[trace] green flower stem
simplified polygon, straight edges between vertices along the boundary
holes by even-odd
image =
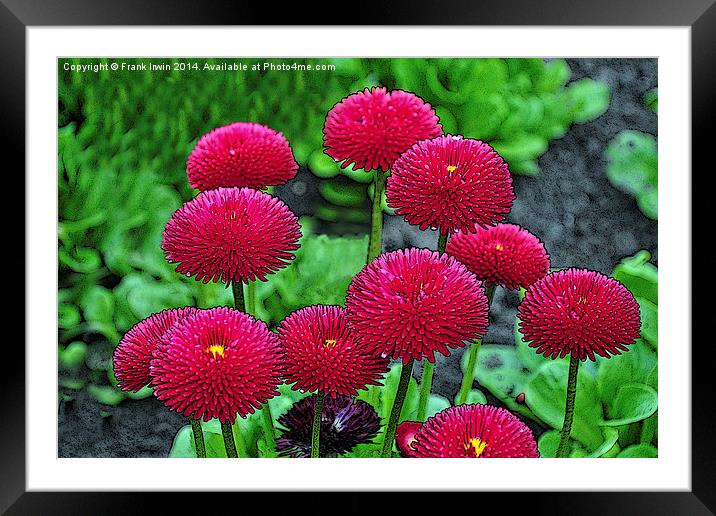
[[[568,451],[568,447],[572,424],[575,404],[578,371],[580,360],[575,354],[570,354],[570,361],[566,397],[565,416],[563,425],[560,434],[560,439],[556,454],[556,458],[562,458],[566,456]]]
[[[371,222],[371,231],[369,236],[369,240],[367,258],[367,263],[369,263],[377,257],[381,251],[381,239],[383,222],[382,199],[386,184],[387,173],[376,169],[374,179],[374,192],[372,205]]]
[[[228,422],[223,422],[222,420],[221,425],[222,432],[226,453],[228,458],[238,458],[234,437],[232,431],[232,424]]]
[[[382,446],[381,457],[390,457],[392,453],[392,449],[396,431],[412,373],[414,359],[411,358],[407,363],[403,365],[399,382],[391,410],[388,424]]]
[[[448,234],[446,233],[444,234],[440,233],[438,238],[437,249],[438,253],[440,254],[444,254],[445,252],[446,247],[448,239]]]
[[[421,381],[417,417],[418,421],[424,421],[427,412],[427,408],[430,394],[434,369],[435,364],[426,360],[424,363]]]
[[[325,393],[318,392],[316,395],[315,408],[312,426],[312,435],[311,458],[318,458],[320,450],[320,437],[321,419]]]
[[[482,338],[475,338],[468,351],[468,363],[462,379],[461,387],[456,401],[456,405],[464,404],[466,402],[474,381],[474,371],[477,364],[478,355],[482,342]],[[494,294],[495,286],[492,285],[486,288],[486,295],[488,302],[488,313]]]
[[[191,425],[193,433],[195,447],[196,453],[197,458],[206,458],[206,452],[204,438],[201,423],[199,420],[193,418],[189,418]]]
[[[255,316],[254,312],[255,308],[255,281],[248,281],[246,291],[246,299],[244,296],[243,282],[231,281],[234,300],[234,304],[236,309]],[[273,424],[273,418],[269,404],[266,403],[261,410],[262,416],[262,422],[267,445],[271,450],[275,450],[275,430]]]
[[[248,281],[246,285],[246,291],[245,302],[246,312],[252,316],[257,317],[256,310],[256,281]]]
[[[232,281],[231,285],[233,293],[235,309],[246,312],[246,307],[244,297],[243,286],[243,282]]]
[[[430,395],[435,364],[432,362],[425,362],[424,365],[421,380],[418,406],[417,419],[422,422],[425,418]],[[448,233],[439,233],[437,248],[438,253],[442,255],[445,251],[448,239]]]
[[[276,444],[275,431],[273,423],[273,418],[270,406],[268,400],[263,406],[261,410],[262,420],[267,447],[271,450],[275,450]]]

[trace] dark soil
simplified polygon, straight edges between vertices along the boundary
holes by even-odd
[[[633,198],[613,188],[606,178],[604,152],[608,142],[621,130],[632,129],[657,134],[657,116],[644,108],[643,98],[646,92],[657,86],[657,61],[653,59],[587,59],[569,60],[573,80],[588,77],[605,82],[610,86],[612,96],[608,111],[591,123],[573,126],[563,138],[553,142],[539,161],[542,172],[536,177],[514,176],[516,198],[509,220],[525,227],[542,238],[556,267],[577,266],[610,273],[616,263],[642,249],[649,250],[657,264],[657,223],[642,215]],[[185,421],[184,417],[169,411],[155,399],[127,400],[114,407],[102,405],[83,391],[74,391],[61,386],[60,394],[74,399],[59,402],[59,457],[166,457],[174,436]],[[485,341],[493,344],[514,345],[513,325],[517,303],[517,293],[497,289],[491,311],[491,324]],[[384,246],[389,250],[411,246],[436,248],[437,234],[421,232],[398,217],[385,217]],[[309,214],[320,199],[315,176],[302,170],[297,179],[276,192],[299,214]],[[448,357],[439,357],[434,380],[434,391],[452,399],[457,391],[461,380],[460,362],[461,350]],[[100,345],[91,345],[88,363],[103,363],[111,358],[111,349]],[[88,377],[96,372],[83,370],[71,376]],[[323,223],[318,229],[335,233],[335,228]],[[496,403],[495,399],[488,395],[489,402]],[[537,433],[541,430],[528,422]],[[61,379],[69,374],[60,373]]]

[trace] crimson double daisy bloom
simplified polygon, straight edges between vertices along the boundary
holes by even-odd
[[[222,422],[233,422],[237,415],[243,417],[259,408],[277,394],[282,370],[282,356],[277,335],[269,330],[266,324],[240,311],[225,307],[219,307],[199,311],[176,324],[167,338],[161,340],[154,351],[150,369],[155,396],[171,409],[187,416],[206,421],[216,417]]]
[[[418,96],[402,90],[389,91],[383,87],[374,87],[350,95],[339,102],[331,109],[327,116],[324,129],[324,142],[327,154],[338,161],[342,161],[342,169],[352,164],[354,169],[387,171],[398,157],[418,141],[435,137],[442,134],[442,127],[433,109]]]
[[[136,324],[122,337],[113,354],[113,363],[114,371],[120,390],[137,392],[142,388],[150,384],[150,361],[154,350],[159,342],[176,323],[191,315],[195,314],[198,310],[192,307],[165,310],[154,314]]]
[[[551,273],[528,288],[518,310],[519,326],[525,341],[539,353],[551,358],[564,357],[569,354],[583,360],[595,360],[595,354],[607,358],[628,350],[627,346],[634,343],[640,333],[640,318],[639,305],[629,290],[616,280],[594,271],[571,268]]]
[[[452,235],[447,244],[446,252],[454,257],[489,285],[499,285],[509,289],[525,288],[549,273],[550,263],[549,257],[542,242],[533,234],[517,225],[506,223],[484,228],[477,226],[474,233],[459,231]]]
[[[235,282],[260,279],[265,281],[266,276],[286,266],[294,257],[292,251],[298,250],[301,234],[298,219],[281,200],[260,191],[248,188],[218,188],[203,192],[183,206],[172,215],[163,232],[162,248],[168,261],[177,264],[177,271],[207,283],[211,281]]]
[[[190,185],[202,191],[220,187],[248,187],[262,190],[268,186],[283,184],[295,177],[298,167],[286,138],[279,132],[257,123],[237,122],[213,130],[201,137],[187,160],[187,174]]]
[[[424,424],[409,421],[399,424],[397,445],[403,457],[440,458],[538,458],[539,454],[536,442],[531,430],[515,416],[505,409],[487,405],[467,404],[448,408],[428,419]]]
[[[395,213],[404,216],[406,221],[424,230],[430,227],[438,229],[444,234],[460,230],[473,233],[475,226],[488,226],[502,221],[509,212],[515,197],[508,167],[500,155],[484,142],[451,135],[446,135],[417,143],[399,157],[392,166],[386,189],[387,204],[395,209]]]
[[[359,389],[365,389],[369,385],[381,385],[379,381],[383,373],[387,372],[387,360],[356,342],[353,333],[348,327],[344,308],[337,306],[318,306],[306,307],[291,314],[279,324],[278,330],[280,341],[285,357],[285,368],[284,377],[288,383],[295,383],[294,389],[312,392],[317,391],[334,397],[338,395],[355,396]]]
[[[464,346],[467,341],[483,335],[488,327],[488,304],[483,285],[466,267],[450,256],[425,249],[408,249],[385,253],[369,264],[355,276],[349,287],[346,302],[349,322],[359,343],[367,348],[384,355],[402,359],[405,364],[412,358],[418,360],[425,358],[433,363],[435,351],[449,356],[449,349]]]

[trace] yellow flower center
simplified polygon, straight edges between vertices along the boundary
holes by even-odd
[[[208,347],[208,351],[213,357],[215,360],[217,357],[217,355],[223,358],[224,356],[225,348],[223,345],[217,344],[213,344]]]
[[[465,452],[472,452],[476,458],[480,457],[484,450],[486,446],[486,442],[481,441],[479,438],[471,438],[465,446]]]
[[[457,168],[457,167],[453,165],[449,165],[448,167],[447,165],[447,171],[450,172],[454,172]]]
[[[328,348],[332,348],[336,345],[337,341],[334,339],[325,339],[323,345],[324,347]]]
[[[498,244],[495,246],[495,250],[498,252],[502,252],[504,248],[502,244]]]

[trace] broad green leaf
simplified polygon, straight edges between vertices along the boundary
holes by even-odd
[[[484,393],[478,389],[471,389],[468,394],[465,403],[468,404],[487,404],[487,400]],[[458,395],[459,397],[459,392],[456,395],[456,399]],[[457,403],[457,400],[454,401]]]
[[[647,344],[639,338],[636,343],[630,346],[628,351],[623,354],[600,360],[597,376],[597,385],[600,397],[608,410],[613,409],[619,389],[624,385],[634,382],[646,383],[657,362],[657,356]]]
[[[584,78],[573,82],[567,88],[573,119],[578,123],[582,123],[590,121],[603,114],[608,108],[610,97],[609,89],[607,85],[588,78]]]
[[[608,161],[607,175],[614,186],[636,198],[640,208],[645,215],[652,219],[656,219],[658,215],[658,164],[657,139],[653,135],[636,131],[621,131],[609,144],[606,151],[606,156]]]
[[[123,392],[111,386],[104,386],[93,384],[88,385],[88,393],[99,402],[103,404],[112,406],[117,405],[125,399],[125,396]]]
[[[646,93],[644,100],[646,106],[655,113],[658,113],[658,90],[659,89],[655,88]]]
[[[628,447],[621,451],[617,456],[619,458],[658,458],[658,450],[653,446],[646,444],[636,444]]]
[[[449,400],[443,396],[435,394],[431,394],[428,400],[428,404],[426,412],[426,420],[431,417],[445,409],[449,408],[451,405]]]
[[[543,421],[556,429],[561,429],[564,420],[567,382],[569,363],[565,360],[554,360],[544,364],[524,387],[525,397],[525,402],[534,413]],[[590,450],[595,450],[603,441],[600,427],[602,410],[595,383],[589,374],[580,368],[577,379],[577,392],[571,437],[584,445]]]
[[[538,450],[541,458],[555,458],[560,439],[560,432],[557,430],[549,430],[542,433],[538,440]]]
[[[657,411],[658,403],[658,397],[656,391],[647,385],[639,383],[629,383],[620,387],[618,391],[613,405],[613,409],[608,412],[609,419],[605,420],[602,424],[608,426],[620,426],[625,425],[646,419]]]
[[[478,361],[475,371],[475,377],[478,382],[506,405],[509,410],[516,412],[539,422],[540,418],[534,414],[528,405],[517,403],[516,399],[519,394],[525,392],[525,386],[529,381],[533,374],[529,369],[525,368],[514,347],[486,344],[481,347],[478,357]],[[463,354],[462,369],[464,370],[467,364],[467,354]]]
[[[74,369],[82,365],[87,354],[88,348],[86,343],[79,341],[74,341],[65,347],[64,349],[60,348],[58,351],[58,360],[60,368],[67,369]]]
[[[616,447],[618,447],[617,443],[619,435],[618,431],[615,428],[605,427],[603,431],[604,437],[604,441],[595,451],[590,454],[590,457],[597,458],[602,457],[608,454]]]
[[[201,423],[203,432],[206,455],[207,458],[227,458],[225,447],[219,421],[217,420],[209,420],[211,421]],[[169,458],[196,458],[196,449],[194,443],[193,431],[190,425],[184,425],[178,432],[175,437],[169,453]]]
[[[657,269],[653,264],[649,263],[651,256],[648,251],[643,250],[630,257],[624,258],[614,269],[612,276],[629,289],[636,298],[644,298],[655,305],[658,305],[658,273]]]

